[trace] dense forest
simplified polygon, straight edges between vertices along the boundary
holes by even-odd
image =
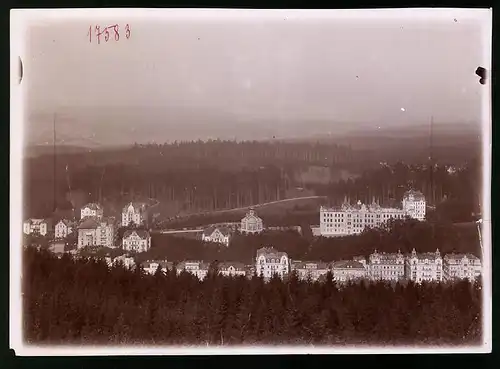
[[[410,253],[414,247],[418,252],[433,252],[439,249],[442,254],[455,252],[460,253],[472,253],[481,258],[481,253],[477,229],[474,223],[461,226],[438,223],[439,224],[411,220],[406,222],[400,221],[391,222],[388,227],[365,230],[361,235],[356,235],[334,238],[315,238],[305,237],[294,231],[266,231],[262,234],[256,235],[247,235],[235,234],[230,241],[229,247],[214,243],[203,242],[198,239],[188,238],[166,234],[152,234],[152,246],[149,251],[135,255],[137,262],[158,259],[173,261],[192,260],[217,261],[239,261],[251,265],[255,259],[257,249],[268,245],[286,253],[294,260],[329,261],[348,259],[360,255],[367,257],[376,249],[380,252],[397,252]],[[120,249],[103,249],[96,252],[88,251],[84,253],[104,256],[108,253],[115,256],[124,252]]]
[[[338,204],[347,197],[352,201],[370,202],[375,199],[384,206],[400,201],[403,193],[410,187],[423,191],[429,202],[445,211],[438,217],[458,222],[471,220],[471,214],[478,211],[480,187],[480,162],[473,160],[448,172],[451,167],[437,164],[432,167],[420,164],[395,163],[391,165],[376,163],[359,151],[335,144],[268,142],[199,141],[159,145],[139,145],[129,148],[84,152],[58,153],[55,162],[52,154],[25,159],[25,215],[33,217],[50,217],[56,207],[60,210],[78,208],[88,201],[100,201],[105,207],[105,211],[114,216],[126,202],[136,199],[155,198],[160,202],[154,211],[162,217],[244,207],[303,195],[296,190],[304,187],[303,194],[327,196],[332,204]],[[348,170],[350,174],[347,179],[337,173]],[[303,173],[307,173],[308,184],[303,182]]]
[[[481,286],[464,281],[453,284],[409,284],[358,283],[337,288],[329,273],[325,282],[299,281],[294,273],[284,281],[276,278],[265,284],[261,278],[228,278],[217,276],[214,269],[203,282],[185,272],[178,276],[171,272],[146,275],[139,268],[128,272],[121,265],[109,269],[103,261],[95,260],[75,259],[65,256],[59,259],[47,252],[29,248],[24,251],[25,269],[23,274],[24,334],[26,342],[33,344],[87,344],[210,345],[292,344],[333,345],[357,344],[416,345],[479,344],[481,337]]]

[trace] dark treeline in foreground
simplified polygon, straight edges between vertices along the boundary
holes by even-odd
[[[185,272],[178,276],[174,273],[145,275],[140,271],[128,271],[119,266],[109,269],[101,260],[74,260],[66,256],[59,260],[47,252],[27,249],[24,254],[26,268],[23,276],[24,290],[24,332],[27,342],[35,344],[139,344],[198,345],[271,344],[411,344],[416,345],[477,344],[481,338],[481,285],[468,283],[420,285],[352,284],[338,289],[329,275],[325,282],[300,281],[293,275],[285,281],[276,278],[267,283],[259,278],[227,278],[215,276],[215,270],[202,282]]]

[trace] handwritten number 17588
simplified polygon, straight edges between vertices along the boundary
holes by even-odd
[[[87,34],[89,38],[89,42],[92,43],[93,38],[99,45],[101,42],[102,36],[105,42],[109,41],[112,36],[115,41],[119,41],[120,37],[120,33],[119,24],[108,26],[101,30],[101,26],[97,25],[95,27],[89,26],[88,32]],[[128,40],[131,36],[131,32],[129,24],[126,24],[125,29],[125,36]]]

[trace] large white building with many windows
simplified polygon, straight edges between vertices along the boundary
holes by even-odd
[[[402,206],[403,210],[405,214],[414,219],[420,220],[421,221],[425,220],[426,212],[426,202],[425,197],[422,193],[418,191],[410,190],[405,193],[403,197]]]
[[[290,271],[290,265],[288,255],[284,252],[280,252],[275,249],[271,247],[264,247],[257,250],[256,263],[256,275],[261,276],[265,279],[268,279],[276,275],[282,278],[288,275]]]
[[[125,231],[122,241],[122,246],[124,250],[139,253],[143,252],[147,252],[151,247],[151,237],[148,231],[144,230],[134,229]]]
[[[341,283],[358,280],[361,279],[366,278],[367,273],[365,265],[359,261],[349,260],[344,260],[340,261],[332,262],[331,268],[333,276],[334,281]]]
[[[481,270],[482,268],[480,259],[474,255],[470,254],[457,254],[454,253],[450,254],[446,254],[443,259],[443,275],[445,281],[452,281],[462,279],[467,279],[472,282],[481,275]]]
[[[310,278],[313,282],[319,280],[322,276],[326,276],[326,275],[330,269],[328,263],[320,261],[291,261],[291,272],[295,272],[298,278],[302,280],[306,280]]]
[[[206,242],[211,242],[218,243],[222,244],[226,246],[229,246],[230,236],[230,230],[225,227],[219,227],[211,226],[204,230],[202,234],[202,240]]]
[[[203,280],[208,274],[209,268],[209,263],[201,261],[195,261],[189,260],[185,261],[179,263],[176,267],[177,274],[181,274],[184,270],[185,271],[196,276],[199,280]]]
[[[47,235],[51,228],[51,224],[50,220],[40,219],[36,219],[32,218],[27,220],[23,223],[23,233],[28,235],[33,234],[37,235],[46,236]]]
[[[243,263],[239,262],[221,262],[217,265],[218,271],[218,273],[226,277],[230,277],[245,276],[247,271],[245,266]]]
[[[416,283],[429,282],[439,282],[443,281],[443,260],[439,251],[423,253],[417,253],[414,248],[411,253],[407,256],[405,264],[405,274],[407,279]]]
[[[130,225],[134,225],[139,226],[145,224],[146,220],[147,207],[145,203],[131,202],[125,206],[122,210],[122,226],[125,227]]]
[[[380,253],[376,251],[369,256],[368,269],[368,275],[371,280],[378,281],[398,281],[405,278],[405,257],[399,250],[398,253]]]
[[[260,233],[262,232],[264,228],[262,219],[256,215],[255,211],[251,208],[248,213],[246,215],[241,221],[240,231],[243,233],[248,234],[253,234]]]
[[[320,207],[320,234],[326,237],[351,235],[361,233],[366,227],[371,228],[378,227],[385,223],[391,219],[402,219],[406,216],[402,209],[392,208],[384,208],[375,203],[367,206],[359,201],[356,205],[352,205],[345,203],[339,208],[334,208]]]
[[[57,239],[61,239],[65,238],[74,231],[74,223],[66,219],[61,219],[55,226],[55,238]]]
[[[426,208],[426,203],[424,195],[420,192],[411,190],[404,194],[402,202],[402,208],[390,208],[382,207],[373,201],[369,206],[358,201],[356,205],[351,205],[346,202],[340,207],[335,208],[320,207],[320,227],[319,231],[320,235],[327,237],[343,236],[362,233],[365,228],[380,227],[391,219],[397,220],[408,217],[422,221],[425,220]]]
[[[114,219],[110,218],[106,219],[94,218],[86,218],[78,227],[78,249],[90,246],[110,247],[114,247],[115,233],[115,228]]]
[[[82,220],[89,217],[92,217],[100,219],[103,217],[104,213],[103,209],[101,205],[96,203],[89,203],[87,204],[81,208],[80,215]]]

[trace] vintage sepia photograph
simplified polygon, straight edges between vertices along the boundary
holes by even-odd
[[[490,85],[492,22],[491,9],[279,10],[207,9],[117,9],[13,10],[11,16],[10,301],[10,345],[17,355],[82,355],[282,353],[418,353],[491,352],[491,89]]]

